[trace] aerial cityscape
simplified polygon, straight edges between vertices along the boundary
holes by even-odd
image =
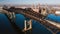
[[[0,34],[60,34],[60,0],[0,0]]]

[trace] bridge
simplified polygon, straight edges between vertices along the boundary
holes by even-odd
[[[14,13],[17,14],[21,14],[25,16],[25,17],[29,17],[31,19],[35,20],[39,22],[43,25],[50,31],[54,34],[58,33],[59,31],[60,33],[60,26],[59,28],[60,24],[59,23],[55,23],[55,22],[44,19],[46,17],[41,14],[32,10],[33,9],[26,9],[28,10],[19,8],[14,8]],[[9,13],[8,10],[9,9],[5,10],[2,11],[6,11],[5,13],[6,15],[10,16],[8,15]],[[7,11],[8,13],[7,15],[7,12],[6,14]],[[11,11],[10,13],[12,13]],[[11,17],[7,17],[9,18]]]
[[[29,18],[37,21],[40,22],[43,25],[50,31],[54,34],[58,33],[58,32],[60,32],[60,24],[49,20],[44,19],[45,17],[45,16],[38,12],[35,12],[33,9],[30,8],[27,8],[27,9],[22,9],[22,8],[14,8],[14,9],[12,9],[12,11],[10,12],[10,11],[8,11],[10,9],[2,10],[2,12],[0,12],[6,14],[8,16],[9,19],[11,21],[12,18],[10,18],[11,17],[10,15],[12,15],[14,12],[15,14],[21,14],[24,15],[25,17],[29,17]],[[15,17],[15,16],[12,16]],[[9,17],[10,16],[10,17]],[[13,23],[13,22],[12,22]],[[16,25],[15,26],[16,26]]]

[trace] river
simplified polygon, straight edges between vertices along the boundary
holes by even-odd
[[[4,34],[2,33],[11,34],[17,34],[16,31],[15,32],[13,28],[12,28],[10,23],[6,16],[4,14],[0,14],[0,33]],[[32,34],[53,34],[48,30],[42,25],[37,22],[38,21],[33,20],[32,27],[33,27],[32,30]],[[15,21],[16,25],[19,25],[17,26],[21,28],[19,29],[23,29],[24,25],[25,16],[24,18],[24,16],[20,14],[16,14],[16,23]],[[60,22],[60,16],[56,16],[53,14],[51,14],[47,16],[46,19],[48,19],[58,22]],[[59,32],[58,34],[60,34]]]

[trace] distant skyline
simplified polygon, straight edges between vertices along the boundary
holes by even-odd
[[[60,5],[60,0],[0,0],[0,4],[10,4],[14,5],[12,4],[16,5],[15,4],[19,5],[24,4],[35,4],[35,5],[40,3],[41,4],[50,4],[54,5],[52,4],[56,5]]]

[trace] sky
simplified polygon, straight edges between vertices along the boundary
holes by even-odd
[[[25,4],[39,4],[37,3],[44,4],[52,4],[56,5],[54,4],[60,5],[60,0],[0,0],[0,4],[20,4],[18,5]]]

